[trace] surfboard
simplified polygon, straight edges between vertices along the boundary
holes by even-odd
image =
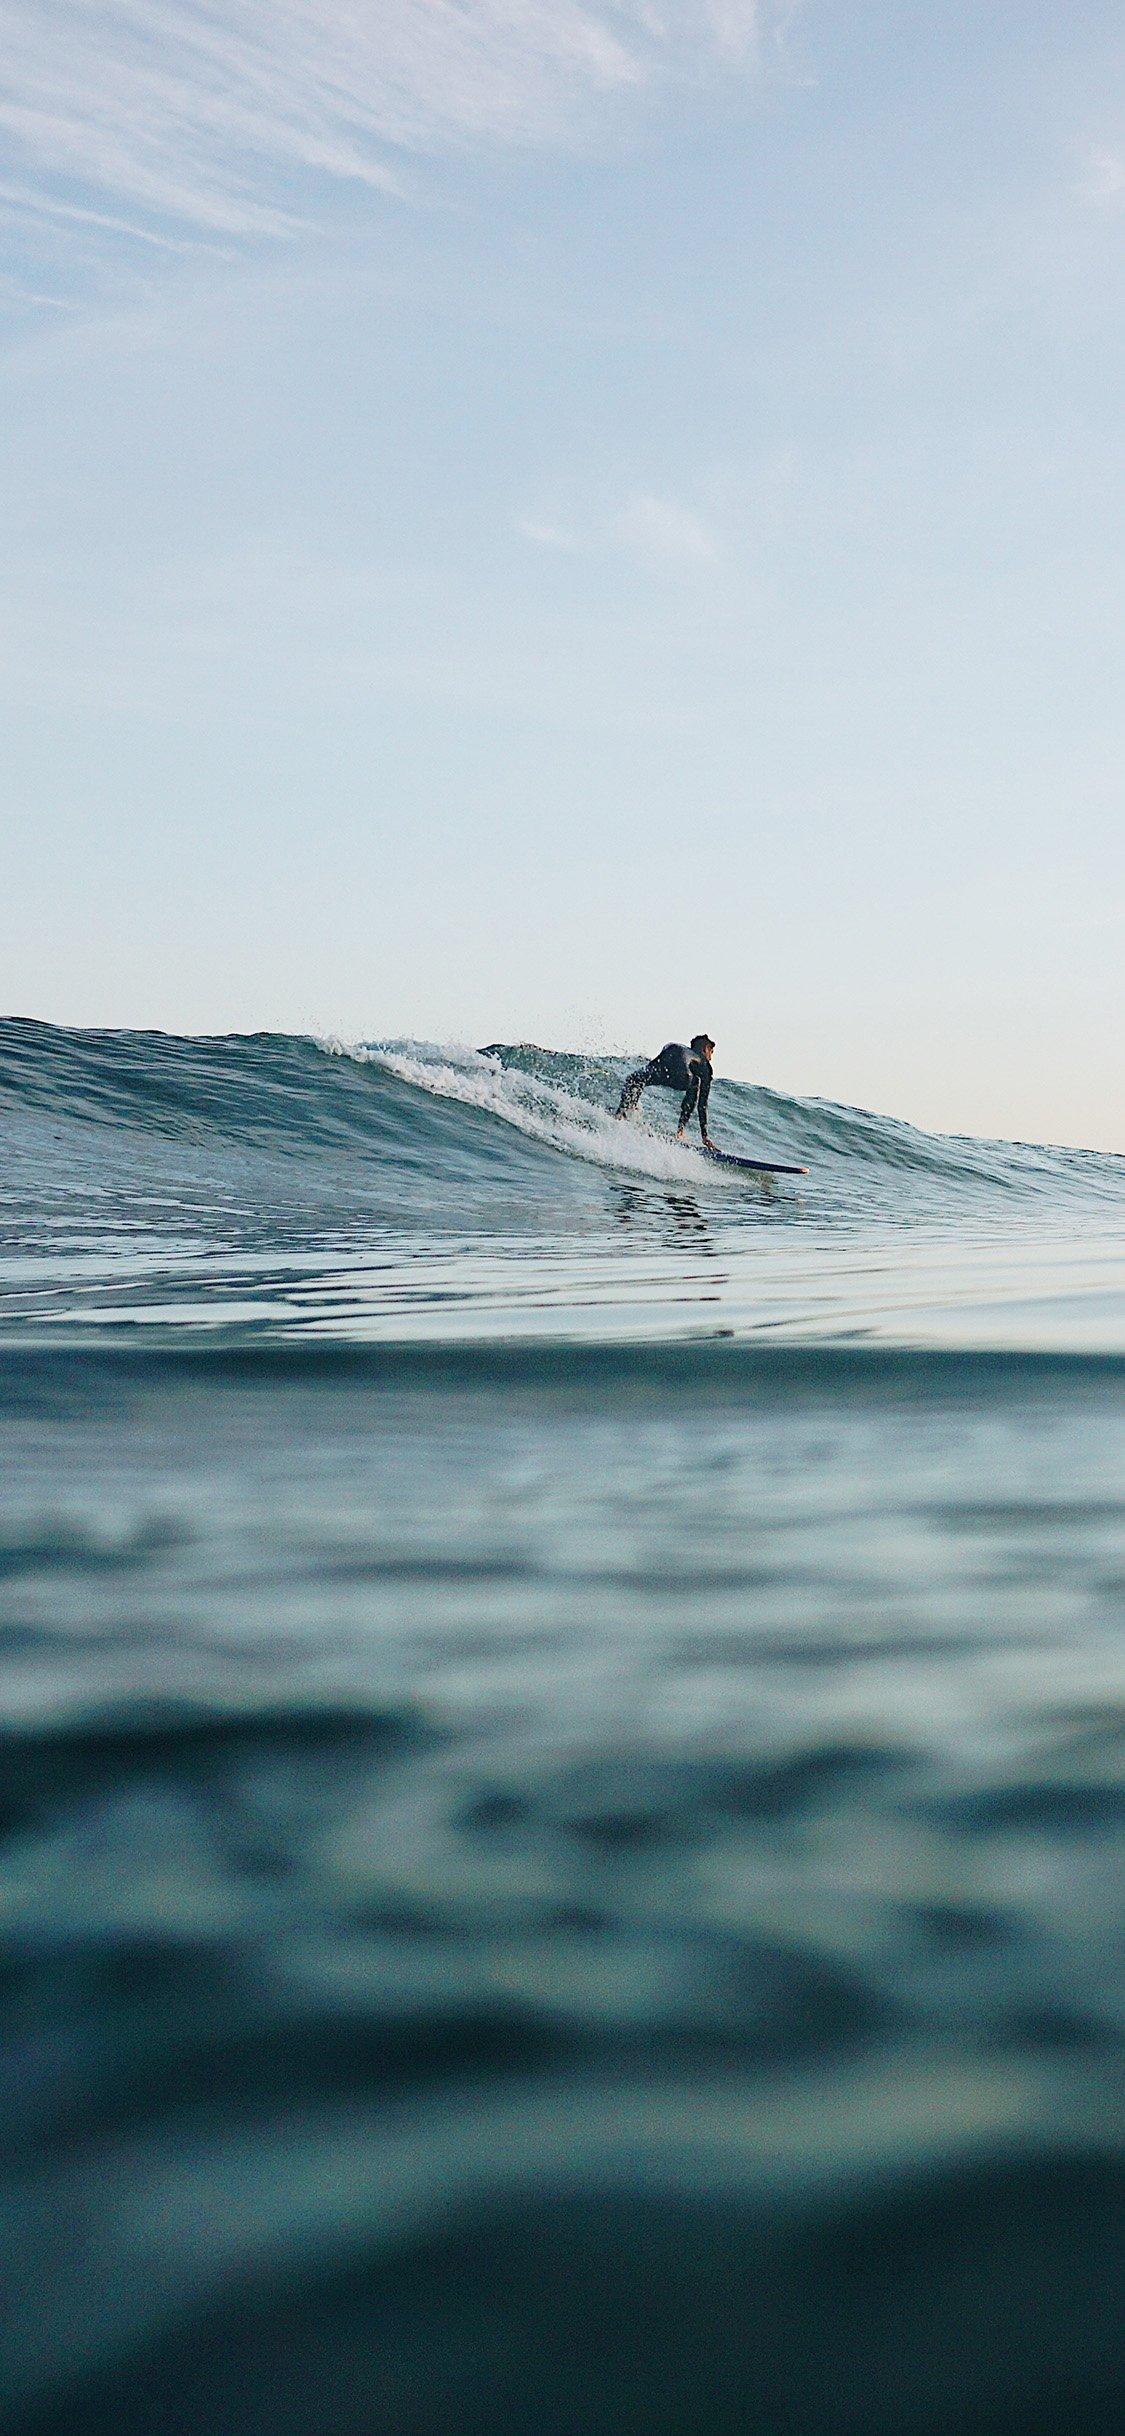
[[[716,1162],[725,1166],[752,1173],[771,1175],[807,1175],[809,1171],[805,1166],[787,1165],[757,1160],[726,1152],[708,1145],[702,1145],[703,1155]]]

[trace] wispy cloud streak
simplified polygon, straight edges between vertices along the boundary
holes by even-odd
[[[93,200],[147,221],[235,239],[278,235],[308,215],[310,185],[344,181],[394,189],[402,156],[478,142],[524,143],[565,138],[610,104],[681,78],[746,71],[772,0],[1,0],[0,133],[22,190],[33,185],[42,205]]]
[[[647,494],[635,494],[617,520],[617,534],[622,544],[645,564],[669,567],[696,567],[714,563],[718,554],[713,536],[695,515],[674,501]]]
[[[1115,204],[1125,199],[1125,151],[1100,147],[1089,155],[1080,189],[1086,200],[1099,204]]]

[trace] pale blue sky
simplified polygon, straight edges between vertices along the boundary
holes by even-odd
[[[1125,900],[1122,457],[1125,38],[1118,6],[629,0],[446,0],[20,0],[0,49],[4,280],[0,1004],[58,1020],[646,1048],[706,1024],[729,1071],[950,1127],[1125,1147],[1121,1004]]]

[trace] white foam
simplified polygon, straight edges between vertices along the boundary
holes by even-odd
[[[440,1046],[420,1043],[346,1043],[329,1039],[318,1044],[329,1053],[377,1065],[400,1080],[433,1096],[483,1110],[542,1144],[613,1171],[683,1185],[699,1183],[703,1171],[709,1185],[727,1186],[731,1179],[709,1163],[704,1171],[699,1155],[687,1145],[654,1133],[634,1118],[620,1123],[607,1109],[460,1044]]]

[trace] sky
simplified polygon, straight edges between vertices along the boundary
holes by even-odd
[[[0,7],[0,1010],[70,1023],[545,1044],[636,1053],[707,1028],[721,1071],[958,1130],[1124,1149],[1125,689],[1122,682],[1125,29],[1116,0],[912,0],[2,0]]]

